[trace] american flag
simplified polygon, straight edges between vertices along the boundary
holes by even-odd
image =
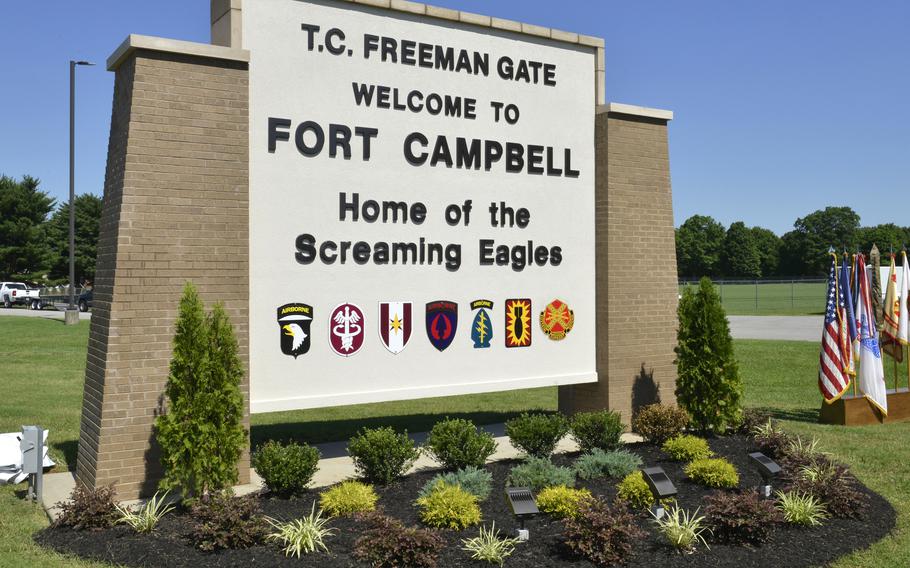
[[[836,271],[836,258],[833,254],[829,273],[827,301],[820,353],[819,382],[820,391],[827,402],[832,402],[838,399],[847,389],[850,383],[850,378],[848,372],[849,354],[844,351],[850,344],[849,332],[846,323],[846,311],[845,298],[842,290],[838,285]]]

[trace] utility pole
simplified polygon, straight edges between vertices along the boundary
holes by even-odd
[[[90,62],[70,60],[69,133],[69,304],[66,310],[64,320],[66,325],[73,325],[79,322],[79,314],[75,299],[75,198],[74,175],[75,143],[74,139],[75,119],[75,70],[77,65],[94,65]]]

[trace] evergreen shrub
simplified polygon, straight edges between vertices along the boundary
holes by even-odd
[[[644,478],[643,474],[640,470],[628,474],[617,486],[617,497],[622,500],[628,502],[634,509],[648,509],[654,502],[653,494]]]
[[[434,425],[426,441],[425,448],[429,454],[447,469],[457,469],[471,466],[478,468],[483,467],[486,461],[496,450],[497,445],[492,435],[477,428],[471,421],[463,419],[446,419]]]
[[[710,449],[707,440],[691,435],[679,435],[666,441],[662,446],[662,450],[670,456],[674,461],[690,461],[709,457],[714,454]]]
[[[707,487],[718,488],[734,488],[738,486],[739,482],[739,475],[732,463],[722,458],[703,458],[694,460],[685,466],[684,470],[687,476],[695,482]]]
[[[418,457],[420,452],[413,441],[407,436],[407,432],[397,433],[390,427],[363,429],[349,440],[348,452],[354,463],[357,472],[366,482],[381,484],[387,484],[404,475]]]
[[[512,468],[506,485],[513,487],[527,487],[536,492],[546,487],[561,485],[571,487],[575,485],[575,473],[573,469],[556,465],[546,458],[538,458],[530,457],[522,463]]]
[[[573,466],[579,478],[587,480],[609,477],[622,478],[641,467],[643,462],[639,456],[624,449],[607,452],[599,449],[594,449],[589,453],[578,456]]]
[[[318,469],[320,454],[317,449],[306,444],[301,445],[291,441],[286,445],[273,441],[269,441],[258,449],[253,455],[252,464],[258,474],[263,480],[270,491],[280,496],[293,496],[303,494]]]
[[[341,517],[375,510],[378,497],[372,487],[357,481],[345,481],[326,490],[320,496],[320,508],[331,517]]]
[[[475,496],[480,501],[484,501],[489,495],[491,491],[493,477],[491,472],[471,466],[452,472],[438,474],[428,481],[422,488],[419,495],[421,497],[426,496],[439,481],[450,485],[456,485]]]
[[[557,444],[568,432],[569,426],[565,417],[559,414],[524,413],[518,417],[508,420],[505,425],[505,431],[512,445],[524,452],[529,456],[540,458],[548,458],[554,451]]]
[[[580,506],[584,501],[592,498],[591,492],[586,489],[576,489],[561,485],[543,488],[536,496],[536,502],[540,511],[551,515],[557,518],[562,519],[569,517],[574,517],[578,515]]]
[[[648,442],[654,444],[661,444],[670,438],[681,434],[688,424],[690,419],[688,414],[685,410],[674,405],[667,405],[656,403],[640,408],[635,414],[632,421],[632,430],[640,435]]]
[[[618,448],[621,443],[621,436],[626,429],[618,412],[607,410],[592,412],[580,412],[570,418],[570,432],[572,437],[578,444],[581,452],[589,452],[595,449],[608,451]]]
[[[420,510],[420,518],[426,524],[432,527],[459,530],[479,523],[481,519],[481,512],[475,496],[458,486],[448,484],[444,482],[438,482],[427,495],[417,499],[416,503]]]

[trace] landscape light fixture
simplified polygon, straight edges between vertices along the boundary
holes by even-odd
[[[756,452],[748,454],[752,461],[753,465],[762,478],[763,484],[760,488],[761,495],[766,498],[770,497],[771,493],[771,481],[779,475],[781,471],[781,467],[775,462],[761,452]]]
[[[517,531],[517,536],[520,542],[529,540],[529,531],[525,528],[524,523],[526,518],[530,518],[539,513],[536,502],[530,489],[523,487],[516,487],[512,488],[506,488],[506,494],[513,513],[519,519],[520,527]]]
[[[70,60],[69,65],[70,74],[69,121],[69,301],[64,320],[65,324],[70,325],[78,323],[79,313],[76,307],[75,298],[75,202],[74,175],[75,145],[75,70],[77,66],[91,66],[95,64],[82,60]]]
[[[674,485],[665,472],[661,467],[655,466],[656,467],[645,468],[641,470],[644,478],[650,489],[654,497],[655,501],[651,508],[652,515],[657,519],[661,519],[665,512],[663,505],[661,501],[665,499],[673,497],[677,495],[677,490]]]

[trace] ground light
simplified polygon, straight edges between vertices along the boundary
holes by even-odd
[[[513,513],[519,521],[520,526],[517,532],[518,541],[525,541],[529,540],[529,531],[524,526],[525,520],[539,513],[538,507],[531,491],[529,488],[517,487],[515,488],[506,488],[506,494]]]
[[[662,468],[655,466],[656,467],[645,468],[641,470],[644,478],[648,485],[653,495],[655,500],[652,506],[651,511],[656,519],[661,519],[665,512],[662,502],[662,500],[673,497],[677,495],[677,490],[672,482]]]
[[[768,498],[771,494],[771,481],[777,477],[781,471],[781,467],[775,462],[761,452],[749,453],[753,465],[762,478],[763,483],[760,487],[760,492],[763,497]]]

